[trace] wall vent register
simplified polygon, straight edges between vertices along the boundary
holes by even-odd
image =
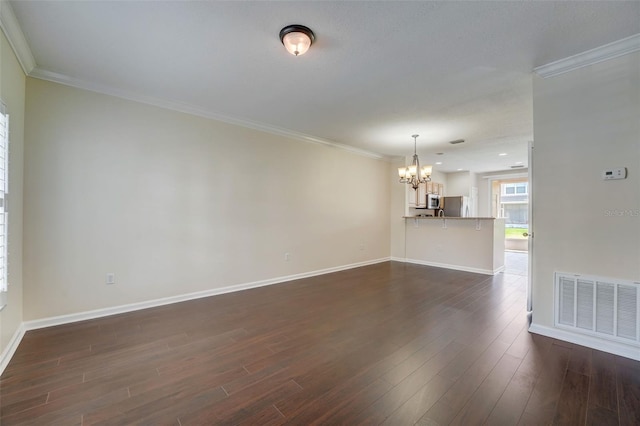
[[[575,274],[555,273],[555,317],[556,327],[633,345],[640,347],[640,283],[613,279]]]

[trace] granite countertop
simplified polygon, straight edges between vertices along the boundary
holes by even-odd
[[[479,219],[484,220],[494,220],[498,218],[488,217],[461,217],[441,216],[443,217],[435,216],[403,216],[403,218],[408,219],[442,219],[465,220],[475,220]]]

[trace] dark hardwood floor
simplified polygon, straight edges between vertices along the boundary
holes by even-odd
[[[528,333],[525,306],[526,276],[500,274],[494,277],[394,262],[389,262],[328,275],[73,324],[28,332],[0,380],[1,425],[190,425],[227,424],[231,425],[320,424],[454,425],[640,424],[640,362]]]

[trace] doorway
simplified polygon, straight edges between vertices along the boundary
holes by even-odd
[[[529,219],[529,183],[527,177],[517,177],[506,179],[496,179],[491,182],[491,202],[492,216],[505,219],[505,250],[510,251],[527,253],[528,249]]]

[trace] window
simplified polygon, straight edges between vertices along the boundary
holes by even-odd
[[[502,191],[502,195],[528,195],[528,182],[521,182],[519,183],[505,183],[501,184]]]
[[[8,213],[6,196],[8,191],[8,163],[9,129],[9,118],[4,104],[0,102],[0,310],[6,305],[6,294],[8,282],[7,277],[8,231],[7,233],[8,219]]]

